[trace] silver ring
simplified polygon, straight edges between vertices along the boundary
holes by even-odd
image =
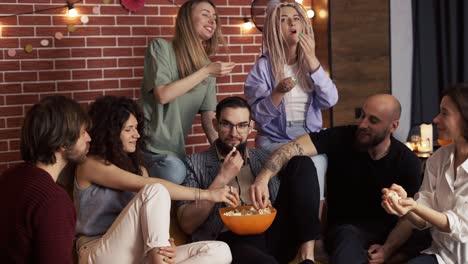
[[[232,194],[233,194],[232,187],[233,186],[229,186],[229,193]]]

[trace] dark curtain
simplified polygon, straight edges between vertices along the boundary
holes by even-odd
[[[464,0],[412,0],[413,14],[413,38],[414,44],[412,96],[411,127],[423,123],[432,123],[432,119],[437,115],[439,109],[440,95],[441,91],[449,84],[468,81],[468,1]]]

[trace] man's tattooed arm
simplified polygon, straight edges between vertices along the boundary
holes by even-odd
[[[265,163],[264,168],[265,169],[270,171],[271,175],[276,175],[281,169],[292,157],[296,156],[300,156],[304,155],[304,151],[300,144],[295,141],[291,141],[276,150]]]

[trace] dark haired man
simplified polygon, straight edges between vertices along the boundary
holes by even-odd
[[[68,162],[81,162],[85,160],[89,146],[90,138],[86,130],[89,124],[89,120],[85,111],[74,101],[62,96],[52,96],[45,98],[31,108],[25,117],[21,133],[21,155],[25,162],[4,172],[0,179],[0,185],[3,189],[0,193],[0,210],[2,214],[0,221],[0,258],[3,263],[72,263],[72,255],[76,216],[73,204],[67,193],[55,183],[59,174]]]
[[[299,251],[299,258],[306,263],[313,263],[314,241],[319,237],[319,221],[318,217],[319,199],[319,187],[317,177],[309,177],[317,170],[309,157],[296,157],[290,161],[283,172],[269,182],[271,202],[278,212],[273,224],[264,234],[248,236],[238,236],[225,228],[217,211],[224,204],[200,201],[196,204],[190,201],[182,201],[178,203],[178,217],[180,225],[185,232],[192,235],[193,241],[206,240],[222,240],[230,245],[234,263],[282,263],[292,260]],[[203,189],[216,188],[228,185],[238,192],[241,199],[241,203],[252,204],[249,194],[249,188],[269,154],[261,150],[247,148],[247,139],[254,123],[251,119],[250,107],[246,101],[239,97],[228,97],[219,102],[216,109],[216,119],[213,124],[218,133],[219,138],[208,150],[188,157],[188,170],[184,185]],[[283,178],[283,174],[296,175]]]

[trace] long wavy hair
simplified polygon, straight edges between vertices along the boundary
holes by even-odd
[[[463,123],[461,124],[462,128],[463,134],[464,139],[468,141],[468,84],[464,83],[454,84],[449,86],[445,89],[444,89],[442,93],[442,97],[447,95],[455,104],[463,119]]]
[[[205,41],[201,42],[195,30],[192,19],[192,12],[194,7],[200,3],[207,2],[216,10],[215,4],[210,0],[189,0],[180,7],[176,20],[175,29],[175,34],[173,42],[173,45],[176,57],[176,62],[180,78],[185,78],[209,63],[209,57],[217,52],[220,44],[225,45],[225,41],[222,33],[219,15],[216,16],[216,29],[210,39]]]
[[[92,140],[90,146],[89,154],[99,157],[108,163],[112,163],[122,169],[142,176],[142,169],[141,152],[144,148],[144,119],[142,111],[136,102],[129,98],[125,97],[107,96],[99,97],[90,107],[89,114],[93,124],[90,134]],[[134,115],[138,123],[137,129],[141,137],[137,142],[136,147],[136,151],[132,153],[128,153],[124,152],[120,136],[123,127],[125,123],[129,118],[130,114]]]
[[[268,5],[263,31],[264,47],[270,55],[272,70],[276,85],[283,79],[285,78],[284,70],[284,66],[288,64],[288,46],[281,30],[281,24],[280,19],[281,14],[280,9],[284,7],[291,7],[295,9],[298,14],[303,27],[303,34],[312,34],[312,26],[305,10],[302,5],[294,1],[281,2],[277,0],[272,0]],[[314,85],[308,77],[309,73],[307,69],[305,54],[299,43],[297,49],[297,70],[296,75],[299,83],[304,90],[311,93],[314,89]]]

